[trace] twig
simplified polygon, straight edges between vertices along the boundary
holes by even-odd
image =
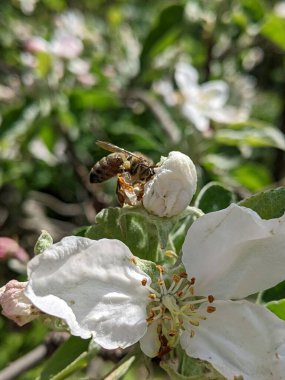
[[[181,133],[176,125],[163,105],[152,95],[147,91],[136,89],[138,90],[129,90],[121,95],[127,100],[136,99],[141,100],[150,110],[156,118],[173,143],[178,143],[181,138]]]
[[[73,216],[82,215],[84,212],[82,205],[78,203],[66,203],[61,201],[57,198],[49,194],[44,193],[36,191],[32,191],[30,194],[31,197],[38,202],[43,204],[43,205],[56,212],[57,214],[65,216]]]
[[[49,336],[45,343],[42,344],[32,350],[27,354],[11,363],[8,367],[1,371],[0,372],[0,380],[10,380],[15,379],[24,372],[31,368],[35,366],[41,361],[45,358],[51,355],[59,345],[60,345],[66,340],[67,336],[62,334],[54,333]]]
[[[64,236],[70,234],[74,230],[76,226],[74,224],[53,218],[49,218],[46,214],[44,207],[38,202],[32,199],[27,199],[23,204],[23,209],[28,216],[27,218],[23,219],[21,223],[24,228],[28,230],[34,230],[39,232],[43,229],[47,230],[52,235],[55,240],[60,240]]]
[[[8,367],[1,371],[0,372],[0,379],[3,380],[11,380],[16,378],[21,374],[29,369],[33,367],[46,357],[48,350],[45,344],[42,344],[21,358],[11,363]]]

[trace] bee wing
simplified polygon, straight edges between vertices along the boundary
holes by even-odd
[[[128,156],[130,155],[135,157],[139,159],[141,159],[140,157],[135,154],[128,151],[115,145],[108,142],[97,140],[96,143],[97,145],[106,150],[114,153],[117,152],[123,153],[127,155]]]

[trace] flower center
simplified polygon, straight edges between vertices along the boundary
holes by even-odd
[[[173,275],[171,284],[167,288],[163,274],[165,269],[161,266],[156,266],[160,274],[155,288],[146,285],[150,292],[149,296],[150,302],[148,309],[148,316],[147,320],[148,324],[158,321],[158,333],[161,342],[164,342],[164,349],[161,357],[165,352],[166,345],[169,352],[172,347],[175,347],[178,342],[180,334],[183,330],[187,330],[192,338],[195,333],[193,326],[198,327],[201,320],[208,319],[203,308],[203,312],[199,311],[200,306],[205,303],[211,303],[215,300],[211,294],[207,297],[199,297],[195,296],[195,278],[188,280],[185,272]],[[207,314],[215,311],[215,307],[208,305],[206,309]]]

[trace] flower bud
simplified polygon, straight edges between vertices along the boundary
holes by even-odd
[[[29,300],[24,293],[27,283],[28,282],[19,282],[16,280],[11,280],[4,286],[0,290],[0,304],[2,308],[2,314],[8,318],[12,320],[20,326],[22,326],[27,323],[38,317],[41,313]]]
[[[34,248],[34,252],[36,255],[41,253],[43,252],[53,244],[53,240],[51,236],[47,231],[43,230],[37,241]]]
[[[161,217],[171,217],[179,214],[188,206],[196,190],[197,182],[197,176],[196,169],[191,159],[183,153],[176,151],[171,151],[167,158],[163,157],[155,170],[155,175],[151,180],[147,182],[144,188],[143,204],[146,210],[151,213]]]

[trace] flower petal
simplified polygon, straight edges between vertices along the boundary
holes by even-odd
[[[161,344],[158,333],[157,328],[158,330],[158,321],[153,321],[149,326],[145,335],[141,338],[140,343],[140,347],[144,354],[151,358],[156,357],[159,353],[159,351]]]
[[[199,103],[204,105],[205,111],[206,112],[211,109],[218,109],[224,106],[229,96],[229,88],[227,84],[223,81],[217,80],[213,81],[207,82],[200,86],[199,97]]]
[[[199,131],[204,132],[208,131],[210,126],[209,119],[209,118],[203,115],[200,111],[198,107],[193,104],[192,105],[190,101],[186,101],[182,106],[181,108],[184,115],[188,120],[190,120]]]
[[[194,86],[198,84],[198,73],[196,69],[191,65],[184,62],[178,62],[175,67],[175,71],[174,76],[175,76],[175,80],[180,90],[188,89],[190,87]]]
[[[149,277],[135,265],[134,258],[126,245],[118,240],[102,239],[97,241],[80,237],[68,237],[47,249],[44,253],[37,256],[29,263],[29,281],[26,292],[27,297],[40,309],[46,313],[59,317],[66,321],[72,334],[87,338],[93,335],[96,342],[105,348],[110,349],[120,347],[126,347],[138,341],[144,334],[147,328],[146,317],[146,308],[148,291],[142,284],[142,280],[150,281]]]
[[[226,107],[219,109],[213,109],[208,112],[208,116],[213,120],[220,123],[230,124],[231,123],[239,123],[243,122],[247,120],[249,116],[249,109],[244,107],[245,108],[236,108],[232,106],[226,106]]]
[[[244,301],[220,301],[215,303],[216,311],[208,316],[206,320],[201,322],[199,327],[191,327],[195,332],[192,339],[187,331],[183,332],[180,342],[188,355],[192,357],[208,361],[222,374],[229,380],[242,375],[244,380],[285,380],[285,323],[279,319],[272,313],[268,311],[265,307]]]
[[[182,250],[183,254],[182,260],[190,279],[195,276],[195,294],[200,295],[206,295],[211,294],[218,299],[242,298],[259,291],[269,288],[285,279],[285,214],[281,219],[263,220],[252,210],[233,204],[224,210],[207,214],[195,221],[188,231]]]

